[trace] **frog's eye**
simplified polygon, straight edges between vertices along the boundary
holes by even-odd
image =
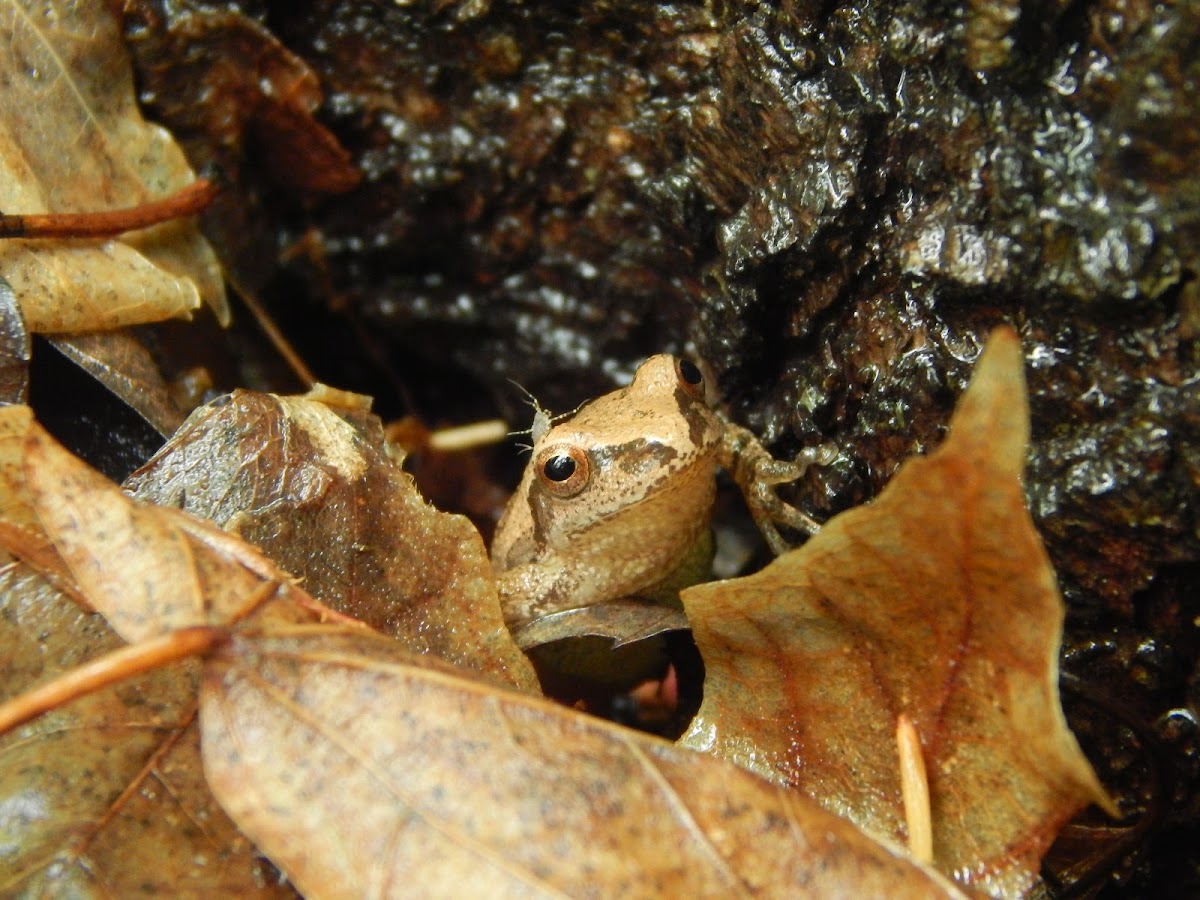
[[[690,360],[683,358],[677,358],[675,362],[676,373],[679,386],[688,394],[697,399],[704,399],[705,395],[704,377],[699,367]]]
[[[536,472],[539,481],[550,493],[561,498],[569,498],[579,493],[588,483],[591,473],[591,463],[586,453],[582,448],[572,445],[560,445],[546,448],[538,456],[535,462]]]

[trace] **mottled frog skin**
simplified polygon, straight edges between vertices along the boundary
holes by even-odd
[[[773,524],[779,522],[812,533],[817,523],[776,498],[771,486],[798,478],[812,462],[829,462],[833,448],[815,447],[793,463],[773,460],[751,433],[725,420],[715,408],[700,368],[690,361],[663,354],[643,362],[628,386],[592,401],[552,428],[541,412],[535,425],[531,461],[497,528],[491,555],[507,623],[515,629],[541,616],[627,597],[645,597],[664,581],[675,581],[681,567],[695,566],[697,547],[708,543],[718,467],[728,468],[741,488],[756,522],[777,554],[787,547]]]

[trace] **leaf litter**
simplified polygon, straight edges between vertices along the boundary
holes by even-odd
[[[6,86],[0,100],[0,209],[9,214],[88,212],[136,206],[163,197],[194,182],[195,177],[179,147],[164,129],[144,122],[134,97],[132,71],[116,17],[107,5],[14,0],[0,8],[0,78]],[[189,315],[204,302],[222,322],[229,321],[222,276],[216,257],[192,222],[174,221],[107,240],[11,240],[0,242],[0,268],[12,287],[31,332],[72,332],[116,327]]]
[[[9,439],[25,444],[18,474],[6,473],[21,501],[12,505],[46,528],[43,542],[25,542],[37,551],[50,542],[73,579],[122,636],[135,641],[202,624],[221,632],[203,667],[200,714],[206,779],[239,828],[308,896],[360,896],[417,885],[425,892],[460,890],[465,872],[480,871],[491,895],[624,890],[636,896],[688,890],[706,895],[804,892],[822,896],[954,896],[953,887],[800,796],[721,761],[592,719],[538,698],[489,686],[431,656],[414,656],[392,639],[345,621],[313,600],[262,556],[237,539],[176,510],[140,505],[60,449],[18,407],[0,413],[29,423],[25,432]],[[19,554],[30,527],[10,531]]]
[[[198,410],[163,449],[126,483],[133,496],[163,506],[176,506],[239,534],[304,584],[306,591],[333,609],[357,619],[403,643],[411,652],[431,654],[502,685],[539,692],[532,668],[505,629],[486,551],[478,533],[465,517],[440,512],[421,498],[410,477],[386,451],[380,421],[361,406],[332,407],[312,397],[283,397],[236,390],[229,398]]]
[[[198,724],[195,717],[199,662],[164,669],[85,697],[57,709],[0,740],[0,895],[21,897],[72,896],[286,897],[295,895],[240,833],[209,791],[201,773]],[[16,694],[124,644],[99,615],[85,611],[28,566],[3,554],[0,578],[0,695]]]
[[[939,453],[909,464],[875,505],[831,522],[818,538],[753,578],[693,589],[685,598],[709,671],[705,705],[684,744],[699,742],[775,780],[802,787],[826,805],[889,840],[905,838],[892,729],[899,713],[913,720],[929,761],[938,865],[995,894],[1015,897],[1030,887],[1037,859],[1063,819],[1086,801],[1107,802],[1062,720],[1054,680],[1061,602],[1020,498],[1019,475],[1027,429],[1018,343],[1009,333],[995,339],[952,424],[951,438]],[[521,864],[488,827],[512,835],[514,783],[528,800],[532,781],[567,778],[573,798],[598,782],[613,797],[609,774],[645,790],[629,769],[647,770],[652,786],[661,787],[662,768],[645,769],[644,760],[682,751],[534,700],[462,680],[461,673],[358,629],[317,625],[319,605],[308,599],[273,623],[243,627],[215,651],[206,666],[203,717],[220,736],[205,743],[210,775],[241,827],[314,895],[324,895],[361,864],[364,890],[398,876],[383,860],[402,859],[410,841],[446,852],[421,852],[430,880],[457,854],[483,854],[525,892],[549,870],[542,856]],[[134,507],[105,480],[86,470],[62,474],[46,460],[48,443],[38,440],[24,454],[33,500],[8,486],[19,526],[5,535],[43,560],[51,542],[79,582],[123,605],[121,581],[107,576],[102,563],[181,542],[190,548],[166,568],[194,565],[192,603],[161,604],[153,617],[112,610],[133,638],[193,622],[226,622],[266,596],[260,584],[273,578],[277,593],[302,594],[265,559],[222,533],[175,512]],[[316,740],[328,758],[317,769],[350,770],[364,783],[363,804],[382,791],[406,810],[398,819],[380,811],[393,842],[364,858],[338,847],[337,859],[286,856],[304,826],[309,841],[320,841],[326,808],[319,803],[281,823],[269,810],[321,798],[340,803],[345,774],[324,794],[293,771],[263,772],[266,761],[246,762],[255,752],[278,763],[298,731],[310,757]],[[591,869],[640,884],[685,877],[676,869],[643,865],[618,876],[597,834],[633,827],[644,843],[643,826],[601,816],[602,823],[575,821],[567,843],[577,862],[542,886],[569,883]],[[740,870],[705,839],[699,869],[674,885],[753,885],[759,869]],[[212,553],[233,555],[243,600],[211,610],[206,596],[225,582]],[[693,830],[699,784],[685,779],[664,801]],[[479,770],[486,801],[446,797],[463,772]],[[584,754],[599,771],[579,766],[578,744],[584,734],[609,750]],[[1035,776],[1022,742],[1048,736]],[[1008,647],[1013,617],[1033,622],[1016,647]],[[894,573],[915,568],[921,591],[906,590]],[[841,707],[820,715],[845,694],[862,694],[869,702]],[[40,504],[62,504],[61,487],[78,495],[61,510],[42,513]],[[940,681],[928,675],[949,656],[956,672]],[[994,809],[1005,791],[1017,797],[1024,810]],[[535,823],[520,845],[551,841]],[[560,808],[564,796],[552,790],[537,809]],[[564,773],[545,769],[556,756],[575,760]],[[754,722],[766,714],[783,726],[773,735]],[[729,693],[730,671],[755,695]],[[37,519],[57,538],[30,541]],[[361,715],[365,700],[390,712],[382,717]],[[972,561],[939,578],[946,558]],[[95,505],[103,511],[87,520],[68,510]],[[536,773],[520,765],[536,740]],[[431,757],[457,761],[438,776]],[[422,796],[412,772],[431,772]],[[793,705],[779,704],[771,686],[784,688]],[[481,810],[498,811],[499,822],[485,826]],[[798,576],[793,564],[806,555],[813,558]],[[1013,741],[1014,723],[1034,727]],[[17,408],[0,421],[30,419]],[[678,765],[705,768],[688,753]],[[820,673],[816,682],[797,676],[798,669]],[[728,784],[728,770],[704,776]],[[1003,782],[1012,767],[1025,782]],[[921,563],[932,547],[949,552]],[[273,714],[279,734],[263,732]],[[522,772],[511,784],[496,774]],[[955,852],[969,861],[954,870]],[[348,739],[362,721],[362,739]]]

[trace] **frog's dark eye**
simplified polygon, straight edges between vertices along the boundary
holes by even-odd
[[[555,482],[565,482],[575,473],[577,466],[574,460],[568,455],[556,455],[547,460],[543,467],[543,473],[548,480]]]
[[[561,498],[569,498],[579,493],[588,483],[591,473],[591,463],[585,451],[580,447],[573,445],[559,445],[546,448],[539,453],[534,463],[538,481],[552,494]]]
[[[702,372],[698,366],[690,360],[683,358],[677,358],[675,365],[678,383],[685,392],[698,399],[703,399],[705,395],[704,377]]]

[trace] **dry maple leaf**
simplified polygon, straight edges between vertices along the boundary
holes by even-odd
[[[356,897],[415,892],[441,896],[475,889],[493,896],[600,892],[626,896],[766,894],[796,896],[959,896],[952,886],[799,796],[725,763],[519,693],[467,679],[436,658],[413,656],[391,639],[357,626],[320,624],[320,608],[241,542],[176,510],[143,506],[66,453],[17,410],[0,411],[25,423],[22,475],[9,477],[25,497],[11,507],[23,515],[29,507],[79,586],[127,638],[158,636],[123,653],[173,639],[172,628],[205,625],[198,631],[214,636],[202,665],[201,736],[206,773],[214,794],[244,832],[310,897]]]
[[[942,871],[998,895],[1019,895],[1035,881],[1040,857],[1062,824],[1087,802],[1109,803],[1061,714],[1057,688],[1057,662],[1064,611],[1049,561],[1025,508],[1020,480],[1029,432],[1020,342],[1010,330],[994,335],[952,420],[948,439],[935,453],[906,462],[877,501],[834,518],[811,541],[749,578],[697,586],[682,595],[707,670],[703,706],[681,744],[727,757],[777,782],[793,785],[871,833],[902,841],[906,834],[895,733],[902,713],[915,725],[924,753],[932,799],[934,861]]]
[[[181,151],[166,131],[143,121],[134,98],[132,72],[117,20],[106,3],[8,1],[0,5],[0,83],[0,209],[7,213],[84,212],[133,206],[167,195],[195,179]],[[228,318],[222,276],[214,254],[191,222],[172,222],[110,240],[89,241],[15,240],[0,242],[0,273],[13,287],[30,332],[64,332],[110,328],[190,314],[204,300],[224,323]]]

